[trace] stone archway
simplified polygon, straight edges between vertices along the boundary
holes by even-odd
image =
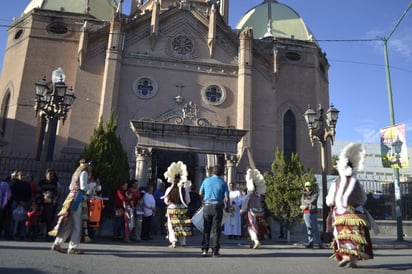
[[[199,126],[150,121],[131,121],[130,125],[137,137],[136,151],[136,165],[135,178],[139,180],[139,185],[147,184],[148,181],[147,174],[148,163],[153,149],[193,152],[210,155],[225,155],[226,161],[226,167],[229,168],[227,182],[233,181],[233,173],[236,175],[234,162],[238,153],[237,144],[248,131],[231,128],[204,126]],[[209,167],[214,164],[212,157],[207,156],[206,167]]]

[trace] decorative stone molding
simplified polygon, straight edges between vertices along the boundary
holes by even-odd
[[[141,147],[161,149],[180,151],[185,151],[199,153],[222,154],[237,154],[237,144],[248,131],[230,128],[185,125],[171,124],[159,122],[139,121],[131,121],[130,124],[131,128],[137,136],[137,147]]]
[[[199,126],[203,127],[210,126],[214,126],[207,119],[203,118],[198,118],[198,114],[199,110],[198,106],[191,101],[187,102],[189,103],[184,104],[182,108],[174,109],[163,114],[154,121],[163,122],[172,124],[187,125]]]

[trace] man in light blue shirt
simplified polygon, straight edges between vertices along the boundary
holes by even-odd
[[[203,204],[204,208],[203,211],[204,227],[202,245],[202,256],[207,256],[211,235],[213,233],[212,250],[212,256],[220,256],[219,249],[220,251],[220,243],[222,224],[223,211],[226,204],[228,210],[230,210],[229,195],[229,191],[227,183],[220,177],[223,175],[223,168],[220,166],[214,166],[212,172],[213,176],[204,179],[200,188],[199,193],[203,200]]]

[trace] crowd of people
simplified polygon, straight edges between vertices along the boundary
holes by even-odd
[[[37,183],[31,174],[26,174],[21,170],[17,170],[5,178],[0,183],[0,237],[10,240],[35,240],[39,238],[48,241],[52,239],[47,232],[52,229],[56,221],[56,213],[60,205],[61,199],[64,194],[65,187],[59,182],[56,172],[52,169],[46,170],[44,178]]]
[[[171,163],[164,175],[165,182],[161,179],[157,179],[156,184],[149,184],[145,187],[139,186],[138,180],[120,181],[113,195],[113,240],[127,243],[151,240],[153,235],[161,235],[168,239],[170,248],[186,245],[186,237],[193,236],[195,226],[202,232],[201,248],[202,256],[216,256],[220,256],[220,244],[222,233],[230,239],[247,238],[251,248],[256,249],[261,245],[261,241],[271,237],[271,228],[268,221],[272,217],[266,207],[264,197],[266,190],[266,184],[263,176],[258,169],[248,168],[245,179],[247,188],[239,190],[234,182],[228,184],[222,178],[223,166],[213,166],[210,175],[202,181],[198,192],[188,177],[187,167],[182,161]],[[51,250],[71,254],[82,254],[79,245],[82,240],[88,242],[88,215],[89,197],[97,195],[101,190],[101,185],[93,175],[91,162],[82,159],[72,177],[68,192],[64,194],[56,173],[53,169],[48,169],[43,179],[36,183],[31,175],[18,170],[0,182],[0,236],[8,240],[35,240],[39,238],[52,242]],[[368,228],[369,223],[363,205],[366,201],[365,192],[356,177],[357,172],[361,169],[365,151],[361,145],[351,143],[341,153],[338,164],[340,177],[330,187],[326,202],[332,208],[331,215],[334,219],[332,248],[339,266],[357,267],[358,260],[373,259],[372,245]],[[322,249],[323,245],[318,228],[318,191],[315,182],[308,181],[302,187],[301,205],[302,217],[307,229],[307,248],[313,248],[315,243]],[[201,227],[192,221],[195,215],[200,216]],[[68,249],[61,247],[69,238]]]

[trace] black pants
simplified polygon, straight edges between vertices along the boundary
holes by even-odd
[[[215,205],[205,205],[203,211],[204,224],[204,228],[202,244],[202,250],[208,251],[209,247],[212,247],[213,252],[218,252],[220,249],[220,241],[222,230],[223,204],[219,204]],[[211,237],[213,242],[210,244]]]
[[[152,216],[145,216],[143,217],[142,226],[142,231],[141,236],[142,240],[145,240],[150,239],[150,231],[152,219]]]

